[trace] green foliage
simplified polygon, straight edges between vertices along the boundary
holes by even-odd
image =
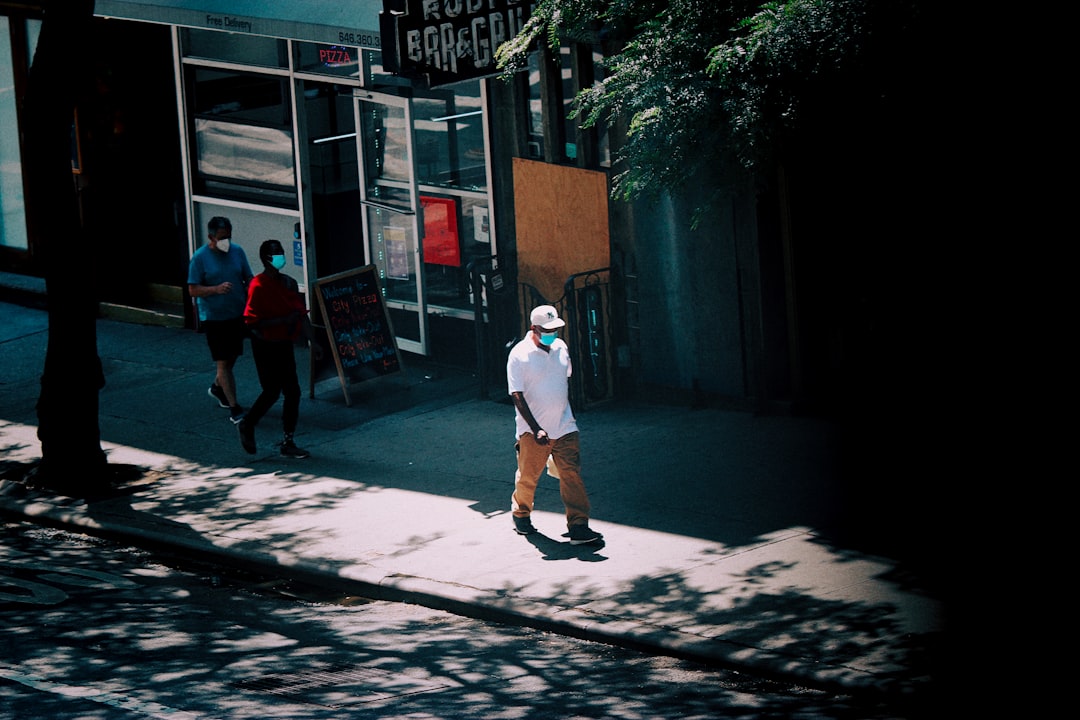
[[[733,130],[733,150],[744,166],[751,167],[772,159],[788,135],[800,126],[806,104],[815,104],[815,96],[823,93],[831,96],[848,71],[866,59],[861,49],[869,37],[869,12],[873,3],[868,0],[795,0],[787,3],[768,3],[736,25],[732,37],[710,50],[707,72],[721,83],[723,111]]]
[[[540,0],[522,34],[497,49],[500,66],[508,74],[526,65],[529,48],[542,37],[553,49],[566,42],[605,41],[615,46],[606,54],[604,82],[581,92],[575,100],[574,116],[586,127],[623,121],[627,129],[626,141],[618,150],[613,194],[624,199],[657,194],[682,185],[704,167],[727,167],[758,171],[780,158],[790,140],[806,129],[808,112],[818,118],[836,99],[873,101],[890,75],[882,66],[897,64],[918,0],[795,0],[765,3],[735,0],[720,4],[706,0]]]

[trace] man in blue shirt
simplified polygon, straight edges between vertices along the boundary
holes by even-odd
[[[207,393],[222,406],[230,410],[230,419],[236,425],[243,417],[243,409],[238,402],[233,368],[238,357],[243,354],[243,343],[246,333],[243,316],[247,298],[247,286],[253,275],[244,250],[231,242],[232,228],[230,219],[218,216],[208,222],[208,242],[194,253],[189,265],[188,280],[189,293],[196,300],[200,323],[205,333],[212,358],[216,367],[216,378]]]

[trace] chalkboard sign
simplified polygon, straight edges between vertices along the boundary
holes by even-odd
[[[403,369],[394,334],[384,303],[375,264],[363,267],[316,280],[316,294],[325,324],[331,355],[334,359],[347,404],[351,404],[347,384],[392,374]]]

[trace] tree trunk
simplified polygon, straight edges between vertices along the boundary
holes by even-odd
[[[107,486],[107,460],[100,441],[99,393],[105,381],[97,349],[96,326],[97,317],[96,262],[98,243],[82,225],[71,163],[73,117],[80,95],[88,86],[90,61],[89,46],[94,0],[56,0],[45,4],[44,22],[29,74],[26,101],[26,145],[27,211],[45,273],[49,325],[48,342],[37,409],[42,456],[37,478],[38,483],[69,495],[82,495]]]

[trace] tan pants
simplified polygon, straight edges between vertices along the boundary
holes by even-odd
[[[543,445],[538,444],[532,433],[521,434],[515,446],[518,465],[515,477],[515,488],[512,498],[512,514],[518,517],[528,517],[532,512],[535,493],[539,479],[550,459],[556,471],[551,475],[559,480],[560,495],[565,507],[568,527],[587,523],[589,519],[590,505],[580,471],[580,456],[579,433],[574,432]]]

